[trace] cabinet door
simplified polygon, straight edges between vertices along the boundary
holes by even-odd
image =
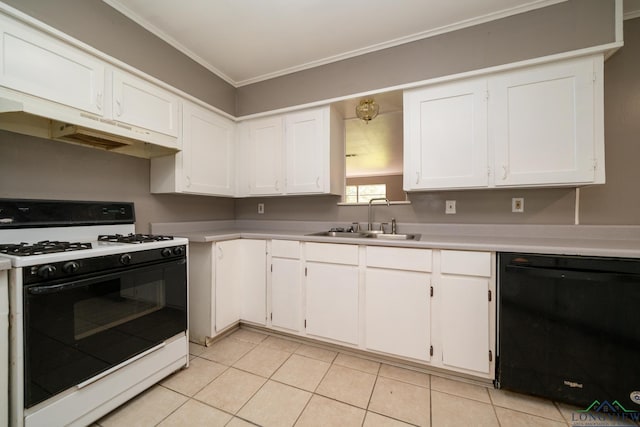
[[[595,72],[593,58],[587,58],[546,65],[524,70],[508,72],[489,79],[490,134],[495,148],[496,186],[544,185],[593,182],[595,175],[595,120],[603,120],[596,117],[595,104],[596,94],[594,80],[601,80],[602,74]]]
[[[113,70],[113,85],[112,116],[115,120],[135,126],[176,137],[178,136],[178,123],[179,97],[151,83],[119,70]]]
[[[328,153],[329,149],[328,114],[327,108],[307,111],[287,115],[285,119],[286,139],[286,193],[321,193],[325,191],[325,173],[328,173]]]
[[[241,308],[242,271],[247,268],[241,262],[242,254],[240,240],[233,240],[216,243],[214,248],[215,252],[215,318],[216,332],[219,332],[233,324],[239,321]]]
[[[262,240],[255,240],[241,239],[239,242],[241,246],[242,256],[237,266],[241,275],[242,287],[241,310],[241,319],[250,322],[262,325],[266,325],[266,241]]]
[[[249,189],[249,195],[261,195],[278,194],[282,193],[284,189],[282,156],[283,156],[283,125],[281,116],[253,121],[249,123],[248,159]]]
[[[366,304],[366,348],[400,356],[429,361],[430,333],[430,274],[409,271],[368,268],[366,272]]]
[[[307,262],[306,291],[306,330],[307,334],[351,344],[358,345],[358,330],[359,308],[358,297],[358,267],[354,266]]]
[[[182,152],[183,160],[183,176],[184,188],[186,192],[199,194],[231,196],[234,194],[234,123],[211,111],[206,110],[190,103],[183,103],[183,148]]]
[[[301,331],[302,321],[301,313],[302,305],[302,289],[300,263],[299,259],[272,258],[271,289],[271,324],[273,327],[282,328],[296,332]]]
[[[490,279],[482,277],[444,275],[440,278],[439,289],[441,296],[440,317],[442,348],[442,362],[446,367],[463,369],[488,374],[490,366],[489,354],[490,346],[490,319],[488,294],[490,287]]]
[[[446,188],[488,187],[486,79],[475,79],[404,92],[405,143],[404,148],[404,186],[406,190]]]
[[[105,65],[97,59],[67,44],[27,26],[18,23],[5,16],[0,16],[1,41],[0,46],[0,85],[55,102],[102,116],[103,105]]]

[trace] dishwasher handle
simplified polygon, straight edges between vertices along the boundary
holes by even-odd
[[[529,276],[572,280],[593,281],[612,281],[623,280],[640,282],[640,275],[629,273],[619,273],[606,271],[584,270],[580,270],[560,269],[509,264],[504,268],[507,272]]]

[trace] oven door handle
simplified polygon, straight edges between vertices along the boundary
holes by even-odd
[[[47,285],[27,287],[27,291],[31,294],[36,295],[42,295],[53,294],[67,291],[75,288],[88,286],[87,284],[82,282],[70,282],[72,283],[67,283],[55,285]]]

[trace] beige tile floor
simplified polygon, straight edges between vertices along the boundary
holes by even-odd
[[[159,426],[341,426],[388,427],[399,426],[550,426],[572,426],[575,408],[536,398],[470,384],[397,367],[245,329],[240,329],[229,336],[207,348],[190,343],[191,362],[189,369],[181,370],[96,422],[94,426],[108,427]]]

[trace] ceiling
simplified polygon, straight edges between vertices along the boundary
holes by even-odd
[[[236,87],[435,35],[556,3],[564,0],[401,0],[395,1],[373,0],[123,0],[102,0],[178,49]]]

